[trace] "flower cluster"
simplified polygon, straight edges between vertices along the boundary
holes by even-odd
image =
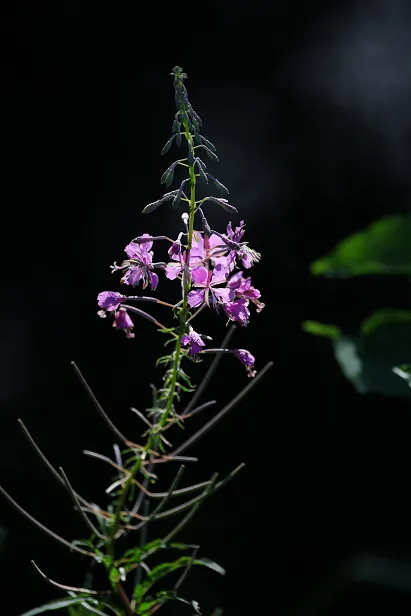
[[[231,214],[238,211],[223,197],[207,196],[199,200],[195,199],[197,179],[209,186],[210,180],[220,193],[228,195],[228,189],[218,180],[208,172],[205,163],[198,155],[199,148],[213,161],[218,162],[214,145],[200,134],[201,120],[191,107],[183,81],[184,75],[177,66],[174,74],[177,111],[172,128],[173,135],[163,148],[162,154],[168,152],[174,141],[179,148],[185,136],[188,150],[187,158],[174,161],[163,174],[162,181],[167,187],[172,183],[176,169],[181,166],[189,169],[189,176],[181,182],[179,188],[165,193],[162,198],[146,206],[142,213],[151,213],[167,201],[172,201],[173,210],[186,202],[189,211],[182,214],[183,230],[174,240],[164,236],[151,237],[148,233],[135,238],[125,247],[126,258],[121,265],[111,265],[112,272],[122,272],[121,282],[126,285],[145,289],[150,285],[152,291],[156,290],[159,283],[159,274],[162,270],[168,280],[181,282],[181,300],[173,308],[174,316],[179,317],[179,326],[174,328],[159,327],[174,334],[179,343],[178,356],[181,348],[187,357],[195,358],[206,351],[204,342],[208,337],[197,333],[190,322],[206,307],[222,313],[227,317],[228,321],[241,326],[247,326],[251,315],[250,308],[253,304],[258,314],[265,306],[260,300],[261,292],[252,285],[251,276],[246,276],[244,272],[260,261],[261,255],[248,246],[248,242],[244,241],[245,225],[243,219],[237,227],[229,221],[224,234],[210,228],[203,210],[205,202],[213,202]],[[98,295],[99,316],[112,316],[114,327],[124,330],[127,338],[134,338],[133,323],[128,311],[136,313],[158,324],[149,314],[129,305],[134,301],[152,301],[169,306],[165,302],[148,297],[137,296],[127,297],[116,292],[106,291]],[[247,351],[241,349],[227,350],[237,357],[246,367],[248,375],[254,376],[254,357]],[[153,244],[162,241],[170,243],[167,262],[154,262]],[[190,198],[183,190],[188,181],[190,186]],[[195,222],[199,217],[202,229],[195,229]]]

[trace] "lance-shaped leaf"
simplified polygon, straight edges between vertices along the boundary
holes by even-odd
[[[98,594],[96,591],[89,589],[69,586],[56,582],[46,576],[39,568],[32,559],[31,563],[36,572],[50,585],[61,590],[67,591],[71,591],[77,593],[87,594],[90,595],[94,595]]]
[[[203,136],[201,136],[201,139],[205,146],[214,153],[216,152],[216,149],[214,145],[208,140]]]
[[[37,616],[38,614],[42,614],[46,612],[58,610],[72,606],[82,604],[85,600],[90,598],[90,595],[85,596],[69,597],[62,599],[51,601],[39,607],[29,610],[20,616]],[[98,604],[97,600],[95,604]]]
[[[157,582],[166,576],[182,568],[186,568],[190,563],[193,565],[198,565],[207,567],[223,575],[225,574],[224,569],[209,559],[201,558],[197,558],[193,559],[189,556],[183,556],[172,562],[168,562],[162,563],[153,568],[140,585],[136,587],[133,594],[133,598],[138,604],[151,587]]]
[[[228,212],[233,213],[238,213],[238,210],[233,206],[228,203],[226,199],[211,196],[207,196],[203,201],[209,200],[219,205]]]
[[[225,194],[228,195],[229,193],[229,191],[226,186],[224,186],[221,182],[211,175],[212,174],[207,173],[208,177],[212,180],[214,184],[221,194]]]
[[[178,163],[178,161],[174,161],[167,169],[163,174],[161,178],[161,183],[166,185],[167,188],[172,182],[174,177],[174,172],[176,167]]]
[[[166,154],[170,149],[173,142],[176,136],[175,133],[166,143],[162,149],[161,154],[162,155]]]

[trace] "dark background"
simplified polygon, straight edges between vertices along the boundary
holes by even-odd
[[[358,608],[380,614],[404,613],[410,606],[410,422],[408,402],[371,395],[358,395],[340,373],[328,342],[302,333],[301,322],[307,318],[340,325],[349,333],[375,308],[410,305],[405,281],[372,277],[343,281],[313,279],[309,273],[309,262],[330,250],[340,239],[384,214],[407,211],[410,193],[411,10],[406,1],[278,3],[225,1],[169,6],[151,3],[70,0],[43,4],[16,2],[4,18],[7,46],[2,68],[3,113],[2,316],[0,322],[1,484],[33,515],[68,539],[87,535],[65,492],[54,482],[21,435],[15,419],[21,417],[53,463],[64,468],[78,492],[98,502],[111,476],[106,467],[81,455],[86,448],[110,455],[112,438],[82,390],[69,364],[76,360],[111,417],[132,439],[141,427],[128,408],[150,405],[150,382],[160,383],[161,371],[153,366],[163,344],[148,322],[136,322],[136,340],[128,341],[96,316],[96,294],[105,289],[122,290],[109,268],[132,238],[144,232],[177,235],[180,221],[168,205],[143,218],[141,208],[163,195],[159,178],[177,150],[161,159],[160,150],[169,137],[175,108],[170,70],[177,63],[188,73],[189,100],[203,119],[203,134],[216,145],[221,164],[208,166],[230,190],[230,199],[247,223],[247,239],[264,257],[252,272],[254,284],[261,290],[267,308],[236,335],[237,343],[255,354],[258,369],[273,358],[274,368],[253,393],[191,451],[201,459],[183,481],[202,481],[218,470],[223,476],[243,460],[248,466],[234,482],[207,503],[184,534],[184,540],[201,543],[203,553],[228,569],[225,579],[201,569],[191,574],[185,594],[199,600],[207,615],[215,604],[224,606],[224,614],[347,614]],[[2,501],[0,522],[9,532],[2,546],[0,613],[13,616],[56,595],[31,569],[30,558],[53,579],[70,585],[83,584],[85,564],[40,533]],[[220,406],[248,382],[243,369],[229,357],[215,378],[205,399],[218,398]],[[351,558],[363,555],[395,574],[375,576],[360,560],[359,573],[336,585],[333,572]],[[216,342],[223,338],[225,319],[206,317]],[[209,208],[211,223],[222,230],[228,221],[226,213]],[[173,284],[161,280],[157,295],[165,299]],[[316,608],[317,597],[325,596],[325,608]],[[193,430],[206,418],[200,415],[193,423]],[[368,584],[349,580],[368,577]]]

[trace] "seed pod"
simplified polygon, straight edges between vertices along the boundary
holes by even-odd
[[[210,150],[207,146],[203,145],[202,146],[205,150],[209,158],[215,162],[219,162],[219,160],[216,154]],[[203,137],[202,138],[203,140]]]
[[[199,174],[200,178],[203,182],[203,183],[208,184],[208,180],[207,176],[202,167],[201,162],[199,158],[196,158],[195,160]]]
[[[177,119],[174,119],[172,126],[172,133],[173,133],[177,132],[178,123]]]
[[[201,138],[203,142],[211,151],[215,153],[216,151],[216,149],[214,145],[208,140],[206,138],[202,136]]]
[[[207,173],[208,177],[212,180],[214,184],[221,194],[225,194],[227,195],[229,194],[229,190],[220,182],[214,177],[211,174]]]
[[[172,183],[174,175],[175,168],[179,161],[175,161],[175,162],[171,164],[169,168],[164,172],[161,178],[161,183],[166,185],[167,188],[171,183]]]
[[[176,136],[177,135],[173,135],[167,142],[164,146],[161,152],[161,155],[163,155],[169,151],[173,141]]]
[[[231,213],[238,213],[237,209],[233,206],[228,203],[226,199],[209,196],[204,199],[206,200],[210,200],[215,203],[216,203],[222,207],[227,211]]]

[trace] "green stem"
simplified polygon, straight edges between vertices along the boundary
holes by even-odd
[[[182,305],[179,314],[179,328],[174,351],[171,378],[164,409],[157,424],[157,430],[150,433],[144,450],[146,454],[157,445],[159,429],[163,429],[172,410],[176,389],[182,356],[181,349],[181,339],[186,330],[189,309],[188,296],[191,286],[189,278],[184,275],[183,296]],[[121,520],[121,513],[124,509],[127,498],[134,479],[142,468],[143,457],[139,456],[134,465],[127,480],[124,484],[116,504],[113,523],[111,527],[109,536],[108,553],[113,562],[115,558],[116,536],[120,528]],[[186,266],[189,263],[194,231],[194,220],[196,208],[195,192],[196,186],[196,177],[193,165],[189,166],[190,184],[189,218],[186,257]],[[192,148],[193,142],[189,129],[188,122],[184,122],[186,139]],[[113,586],[124,606],[125,602],[124,590],[115,585]],[[132,608],[126,605],[127,610]]]

